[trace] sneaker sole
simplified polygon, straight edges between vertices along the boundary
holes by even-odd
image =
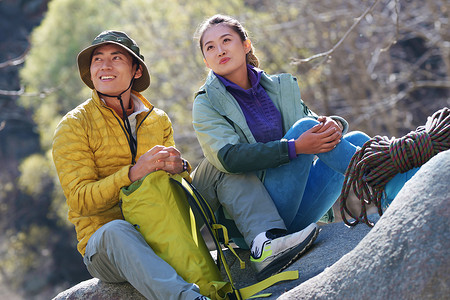
[[[305,251],[309,249],[317,237],[319,232],[318,226],[314,231],[310,233],[306,240],[300,244],[286,253],[286,255],[279,260],[270,264],[265,268],[256,274],[257,281],[261,281],[269,277],[282,271],[288,267],[298,259]]]

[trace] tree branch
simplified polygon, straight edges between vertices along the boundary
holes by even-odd
[[[19,65],[23,63],[24,63],[26,57],[28,53],[29,49],[27,49],[22,55],[16,58],[0,63],[0,69],[3,68],[10,66],[14,66]]]
[[[387,46],[382,49],[381,48],[381,52],[383,52],[388,51],[391,47],[392,46],[396,44],[399,38],[399,5],[398,1],[400,0],[395,0],[395,4],[396,22],[396,36],[394,40],[390,42]]]
[[[24,94],[24,88],[25,87],[21,86],[20,90],[16,91],[10,90],[0,90],[0,95],[7,96],[19,96],[23,94]]]
[[[58,88],[49,88],[39,92],[27,93],[26,94],[25,89],[22,85],[18,91],[16,91],[0,90],[0,95],[7,96],[20,96],[33,97],[38,96],[42,98],[51,93],[55,91]]]
[[[386,111],[390,109],[398,102],[403,100],[413,92],[418,89],[423,88],[437,88],[450,89],[450,81],[419,81],[415,82],[411,82],[405,90],[399,93],[388,97],[380,101],[374,105],[367,106],[367,112],[361,115],[353,121],[354,124],[358,124],[366,120],[368,120],[375,115],[383,111]]]
[[[292,62],[294,64],[299,64],[307,62],[309,62],[312,60],[319,58],[324,57],[324,58],[320,64],[327,60],[329,56],[341,46],[344,41],[348,36],[358,25],[361,21],[368,13],[372,11],[375,6],[379,1],[380,0],[376,0],[370,7],[366,9],[364,13],[359,17],[358,17],[352,25],[347,31],[344,35],[333,47],[333,48],[325,52],[320,53],[304,59],[293,59]]]

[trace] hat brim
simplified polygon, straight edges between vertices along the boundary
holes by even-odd
[[[150,75],[147,67],[145,63],[142,59],[129,49],[123,45],[117,42],[111,41],[105,41],[88,47],[84,49],[78,54],[77,59],[78,67],[80,76],[82,80],[89,88],[94,89],[95,88],[91,79],[90,68],[92,54],[94,50],[100,46],[107,44],[114,44],[119,46],[124,49],[134,57],[138,60],[143,69],[142,76],[136,79],[133,84],[131,89],[138,92],[142,92],[148,88],[150,84]]]

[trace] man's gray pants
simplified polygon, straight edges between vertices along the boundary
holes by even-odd
[[[90,274],[95,277],[105,282],[112,283],[128,282],[148,299],[158,300],[161,299],[187,299],[192,300],[201,295],[198,286],[194,284],[188,283],[181,278],[171,266],[154,253],[141,234],[129,223],[123,220],[115,220],[106,224],[100,228],[92,235],[87,244],[84,261]]]

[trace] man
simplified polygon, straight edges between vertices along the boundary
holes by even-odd
[[[163,170],[172,174],[179,174],[185,178],[189,176],[190,168],[189,164],[181,158],[180,152],[174,147],[173,130],[168,116],[162,111],[152,106],[140,93],[150,85],[150,76],[139,47],[126,33],[117,31],[105,31],[96,37],[91,45],[80,52],[78,56],[78,65],[81,78],[86,85],[92,89],[92,97],[71,111],[61,120],[55,132],[53,144],[53,158],[57,171],[69,208],[69,219],[75,226],[77,234],[79,252],[84,256],[84,261],[90,274],[106,282],[130,282],[141,294],[150,299],[203,299],[198,286],[184,281],[170,265],[157,256],[138,231],[129,223],[124,220],[119,205],[119,195],[120,189],[156,170]]]

